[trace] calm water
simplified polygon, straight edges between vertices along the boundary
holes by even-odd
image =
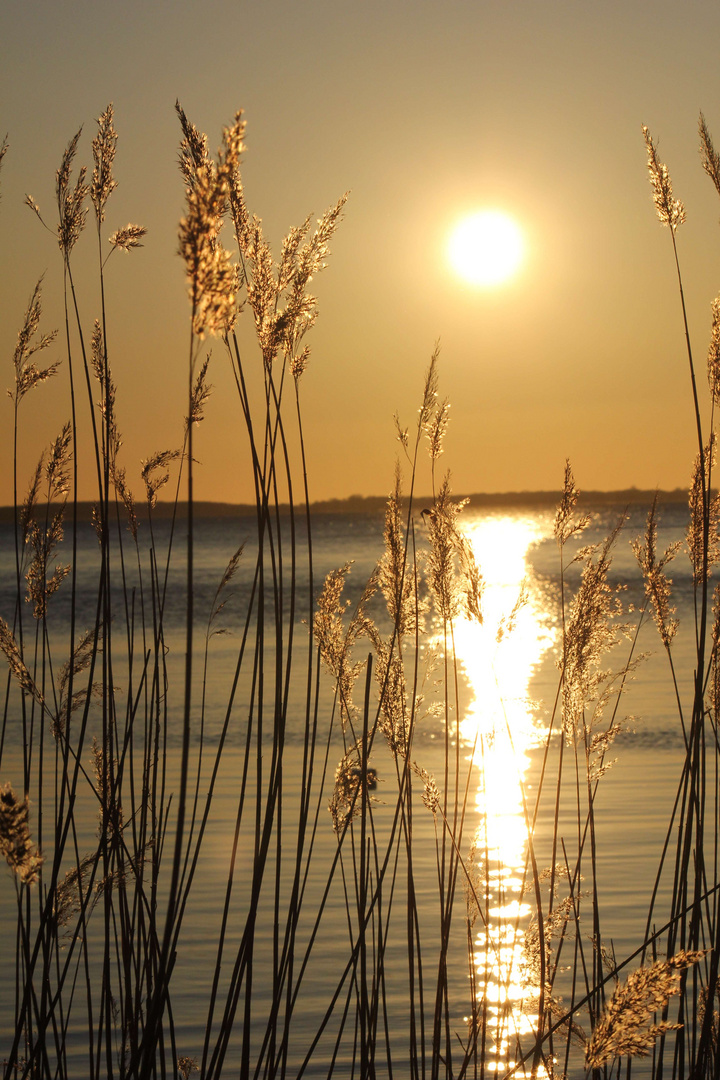
[[[521,965],[520,942],[529,910],[521,887],[528,841],[522,799],[531,810],[558,681],[559,568],[550,512],[465,512],[465,524],[486,581],[484,626],[457,625],[456,644],[460,673],[458,714],[463,778],[470,767],[470,807],[463,840],[465,858],[474,836],[478,847],[491,853],[496,903],[490,923],[473,934],[473,962],[480,992],[497,1004],[497,1029],[488,1035],[501,1062],[512,1054],[513,1032],[527,1023],[511,1004]],[[618,759],[601,781],[597,802],[600,893],[605,938],[621,959],[641,941],[646,908],[682,763],[683,743],[665,657],[651,619],[640,630],[635,652],[648,652],[620,704],[618,718],[626,729],[608,756]],[[172,999],[179,1051],[199,1060],[243,767],[253,666],[240,679],[221,759],[217,792],[178,951]],[[196,707],[193,730],[193,769],[199,769],[201,792],[207,789],[210,766],[225,718],[253,579],[253,521],[221,519],[197,522],[196,577],[196,696],[200,692],[205,630],[215,591],[233,551],[247,544],[215,628],[225,631],[209,640],[210,672],[206,687],[203,760],[199,762],[200,730]],[[353,559],[345,591],[353,607],[382,552],[382,519],[377,516],[327,516],[316,518],[313,535],[315,582],[307,581],[305,537],[299,535],[295,667],[290,680],[283,827],[289,841],[298,810],[299,780],[305,736],[306,622],[325,573]],[[335,990],[349,955],[349,931],[340,872],[331,886],[322,926],[296,1006],[289,1075],[293,1075]],[[332,685],[324,676],[318,722],[322,734],[316,771],[320,778],[328,738],[326,777],[313,796],[317,811],[316,852],[308,875],[298,942],[309,940],[337,844],[327,806],[343,744],[337,727],[331,732]],[[176,784],[181,712],[184,627],[182,536],[169,574],[165,617],[168,676],[168,791]],[[387,932],[388,1023],[396,1049],[395,1075],[408,1075],[407,1040],[409,1014],[404,963],[405,907],[401,886],[388,927],[373,926],[373,934]],[[413,820],[413,848],[421,922],[428,937],[428,964],[432,965],[438,929],[435,821],[418,798]],[[681,554],[670,570],[680,625],[674,662],[687,700],[692,699],[693,583],[687,558]],[[644,529],[646,508],[633,508],[615,549],[612,578],[626,608],[643,604],[643,588],[629,541]],[[373,813],[380,851],[393,828],[395,769],[389,753],[378,739],[370,762],[379,776]],[[446,721],[433,713],[418,725],[412,755],[418,766],[442,780]],[[78,630],[92,626],[96,601],[96,543],[89,527],[80,534]],[[272,963],[274,917],[271,906],[261,910],[256,937],[253,1007],[260,1018],[270,999],[264,974]],[[451,955],[450,990],[458,1032],[469,1009],[470,987],[465,933],[461,917]],[[253,855],[241,839],[226,939],[231,957],[242,932]],[[121,640],[148,600],[151,578],[144,569],[142,584],[130,562],[124,568],[134,609],[125,607],[118,592],[113,633]],[[6,971],[15,967],[15,888],[7,873],[0,885],[0,959]],[[22,732],[11,707],[0,764],[0,780],[22,790]],[[11,530],[2,526],[0,560],[0,614],[12,622],[14,562]],[[683,506],[667,508],[660,517],[659,551],[684,535],[686,512]],[[61,657],[69,607],[63,588],[51,602],[51,643]],[[0,983],[0,1058],[6,1053],[13,998],[13,984],[3,979]],[[617,520],[620,508],[596,511],[582,543],[600,541]],[[550,823],[540,810],[534,840],[538,860],[550,859]],[[305,1075],[326,1076],[334,1039],[327,1036]],[[528,594],[511,631],[498,643],[498,626],[512,614],[523,581]],[[130,677],[127,665],[118,659],[113,678],[124,709]],[[97,819],[88,800],[86,835],[77,840],[80,851],[92,845]],[[82,1041],[70,1040],[78,1075],[84,1076]],[[563,794],[568,843],[573,839],[573,805]],[[168,524],[161,522],[155,538],[158,554],[167,548]],[[349,1075],[349,1048],[342,1045],[337,1075]],[[269,640],[264,664],[271,670],[276,642]],[[620,668],[629,642],[608,663]],[[237,1066],[239,1047],[235,1039],[227,1060]],[[291,570],[286,550],[282,570],[287,579]],[[574,566],[567,576],[576,585],[580,571]],[[357,659],[367,655],[367,644],[358,644]],[[454,756],[456,722],[453,715],[451,745]],[[460,887],[457,911],[465,909]]]

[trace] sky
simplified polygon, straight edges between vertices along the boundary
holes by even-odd
[[[641,126],[648,125],[688,215],[677,235],[694,353],[703,402],[711,301],[720,289],[720,199],[699,164],[697,126],[700,109],[720,144],[720,4],[542,0],[322,0],[65,2],[6,0],[0,10],[0,136],[7,131],[9,146],[0,174],[0,344],[9,388],[17,333],[35,281],[43,274],[44,331],[63,326],[62,265],[57,243],[23,204],[30,193],[53,224],[55,173],[68,140],[83,126],[78,160],[88,164],[96,118],[112,101],[119,138],[115,170],[119,186],[107,206],[106,234],[131,221],[149,228],[143,249],[113,255],[107,265],[108,344],[129,483],[140,497],[140,461],[179,444],[185,407],[189,306],[176,235],[183,204],[175,99],[216,149],[223,128],[242,107],[247,124],[242,171],[250,210],[260,216],[276,254],[286,230],[351,192],[325,268],[313,283],[320,311],[301,391],[312,499],[384,494],[391,488],[398,449],[393,416],[414,424],[428,360],[439,342],[441,397],[449,397],[451,422],[441,463],[459,493],[559,489],[568,457],[580,489],[686,487],[695,451],[692,401],[670,234],[654,217]],[[214,393],[196,437],[196,496],[238,502],[252,498],[251,472],[223,342],[208,340]],[[525,258],[518,274],[502,286],[483,288],[460,280],[447,260],[448,235],[462,216],[490,206],[513,216],[525,236]],[[61,374],[22,401],[19,439],[20,487],[25,487],[39,454],[69,417],[67,378]],[[94,229],[88,229],[76,248],[78,302],[86,328],[99,313]],[[0,503],[12,501],[12,402],[3,398]],[[93,497],[92,469],[81,456],[80,496]],[[245,314],[246,364],[259,372]],[[64,360],[62,334],[43,359]]]

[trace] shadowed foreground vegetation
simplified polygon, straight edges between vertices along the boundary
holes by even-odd
[[[57,221],[28,198],[28,206],[58,239],[66,321],[59,336],[41,328],[42,281],[33,290],[16,344],[14,374],[12,603],[0,621],[0,645],[8,664],[0,752],[0,814],[0,844],[11,870],[1,889],[14,892],[14,924],[1,928],[6,987],[1,1024],[5,1077],[301,1077],[476,1077],[488,1075],[648,1075],[699,1079],[718,1075],[718,740],[720,602],[711,594],[710,573],[720,553],[717,495],[713,494],[714,408],[720,397],[720,299],[713,306],[708,423],[685,327],[698,441],[687,542],[694,584],[696,656],[692,680],[674,668],[676,620],[666,568],[678,551],[657,552],[656,503],[635,551],[646,583],[646,604],[633,625],[623,625],[610,568],[622,521],[601,545],[578,545],[588,523],[568,464],[554,524],[560,570],[558,686],[536,786],[523,794],[528,837],[520,903],[503,942],[491,935],[491,911],[509,901],[498,884],[497,851],[470,813],[469,795],[483,770],[483,745],[464,749],[455,631],[459,619],[483,620],[483,579],[447,479],[438,473],[449,409],[438,393],[437,354],[428,366],[415,425],[397,428],[402,458],[385,511],[384,554],[356,605],[343,599],[349,564],[315,581],[301,403],[316,305],[309,284],[323,267],[346,200],[288,233],[276,262],[245,202],[240,171],[245,123],[239,113],[224,132],[217,156],[178,105],[186,210],[178,232],[189,292],[187,408],[176,445],[143,461],[141,513],[123,462],[105,291],[108,254],[140,246],[146,230],[131,224],[105,238],[117,139],[111,106],[100,117],[92,144],[92,174],[77,166],[79,132],[68,145],[56,177]],[[619,726],[623,690],[637,663],[636,632],[645,616],[655,618],[686,749],[644,936],[631,956],[616,957],[605,933],[597,871],[596,797]],[[201,609],[197,576],[193,435],[211,395],[206,336],[216,335],[232,375],[256,495],[253,540],[238,548]],[[65,380],[69,419],[29,477],[21,474],[17,437],[46,381]],[[221,709],[212,648],[231,589],[245,572],[241,629]],[[645,131],[653,196],[660,220],[669,230],[685,316],[676,240],[685,213]],[[73,272],[76,247],[96,231],[99,315],[90,327],[80,318]],[[91,462],[97,486],[92,515],[97,561],[85,560],[77,459]],[[430,770],[416,755],[416,729],[429,717],[441,726],[440,766]],[[214,947],[201,957],[193,946],[193,918],[215,919]],[[720,193],[720,162],[701,119],[702,164]],[[177,565],[184,576],[182,636],[170,618]],[[204,858],[221,849],[224,887],[210,892]],[[255,327],[255,353],[240,345],[238,318]],[[234,807],[220,837],[213,809],[221,798]],[[237,773],[224,772],[230,744],[241,746]],[[176,498],[160,509],[156,497],[173,479]],[[91,444],[76,442],[81,410]],[[521,959],[507,963],[508,939]]]

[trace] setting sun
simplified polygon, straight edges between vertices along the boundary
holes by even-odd
[[[448,248],[449,259],[456,273],[470,283],[482,286],[490,286],[500,284],[513,276],[519,267],[524,253],[523,235],[514,220],[504,213],[494,210],[485,210],[466,217],[456,225],[450,237]]]

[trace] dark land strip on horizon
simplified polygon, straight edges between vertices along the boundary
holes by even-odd
[[[630,488],[610,491],[581,491],[579,503],[586,506],[626,505],[631,506],[649,506],[657,494],[658,505],[687,503],[688,491],[680,488],[668,491]],[[551,508],[557,505],[561,494],[557,491],[520,491],[516,492],[459,494],[452,496],[457,501],[468,498],[470,508]],[[322,514],[368,514],[384,512],[387,496],[368,496],[352,495],[346,498],[319,500],[311,503],[311,511]],[[255,504],[201,501],[194,501],[194,517],[201,518],[255,517],[257,512]],[[174,504],[170,501],[159,501],[153,510],[154,519],[169,519],[173,516]],[[91,501],[78,501],[78,520],[90,522],[95,503]],[[13,506],[0,507],[0,524],[13,523]],[[414,502],[419,511],[422,507],[432,505],[432,495],[415,496]],[[140,519],[147,519],[147,503],[138,501],[135,511]],[[175,512],[180,519],[186,516],[186,502],[179,501]],[[290,506],[282,503],[279,508],[281,513],[289,513]],[[60,509],[60,504],[51,504],[51,512]]]

